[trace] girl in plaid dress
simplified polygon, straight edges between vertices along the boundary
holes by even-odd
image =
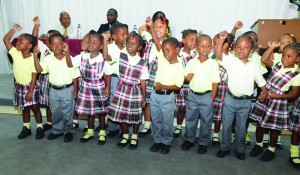
[[[35,37],[29,34],[21,34],[18,38],[18,40],[15,48],[10,41],[14,33],[22,29],[22,27],[16,24],[5,36],[3,40],[6,47],[13,60],[13,66],[14,76],[16,81],[14,89],[14,105],[19,107],[22,111],[23,121],[24,126],[21,133],[18,136],[19,139],[23,139],[30,135],[31,135],[30,118],[30,108],[33,112],[36,120],[37,126],[35,139],[42,139],[44,136],[44,131],[42,127],[42,118],[40,109],[39,104],[39,82],[35,80],[37,80],[37,74],[34,65],[33,54],[38,55],[38,49],[35,49],[34,53],[33,52],[33,48],[36,46],[37,40]]]
[[[263,134],[263,128],[267,128],[270,129],[270,144],[268,148],[261,157],[261,161],[269,161],[275,158],[275,149],[278,137],[282,130],[289,130],[289,116],[291,104],[289,101],[297,98],[298,97],[300,82],[300,76],[299,71],[295,65],[299,59],[299,55],[298,48],[294,47],[294,44],[290,44],[284,47],[281,62],[275,64],[270,58],[271,53],[278,47],[281,45],[279,42],[273,42],[268,44],[269,48],[262,57],[262,61],[269,67],[273,67],[272,71],[267,81],[267,85],[266,86],[268,90],[267,99],[264,103],[256,102],[251,113],[250,117],[255,120],[259,121],[256,131],[256,136],[257,144],[253,148],[250,153],[251,156],[257,156],[263,152],[262,144]]]
[[[144,106],[146,102],[146,79],[148,79],[148,72],[146,62],[140,58],[140,57],[137,53],[141,50],[142,46],[143,40],[141,36],[134,32],[127,37],[126,42],[126,47],[127,53],[121,53],[119,61],[119,79],[117,89],[108,110],[108,118],[113,121],[121,123],[123,135],[122,139],[117,145],[118,148],[124,148],[129,142],[129,124],[133,124],[133,132],[130,143],[129,148],[132,149],[136,149],[138,145],[138,137],[137,137],[139,126],[141,122],[142,110],[142,106]]]
[[[142,131],[139,134],[140,137],[145,137],[145,136],[150,134],[151,132],[151,124],[150,103],[150,95],[153,90],[157,69],[157,64],[158,64],[156,55],[158,52],[157,48],[152,38],[152,34],[149,33],[147,28],[149,28],[148,24],[144,24],[142,30],[140,27],[139,30],[140,34],[142,35],[145,40],[146,38],[147,44],[145,50],[144,57],[143,55],[143,60],[145,60],[148,66],[149,74],[149,78],[146,82],[147,85],[146,90],[146,104],[144,112],[144,127]],[[158,29],[158,27],[156,29],[159,34],[159,39],[161,43],[169,34],[170,28],[168,21],[168,20],[166,20],[165,14],[161,13],[162,12],[157,12],[155,17],[153,14],[152,21],[157,25],[155,26],[159,26],[162,22],[163,21],[167,21],[163,24],[167,23],[166,25],[162,25],[163,29]]]
[[[107,62],[105,62],[100,51],[103,47],[103,37],[96,33],[90,35],[89,40],[88,49],[90,53],[83,54],[80,59],[72,59],[74,60],[67,59],[68,66],[73,67],[77,67],[79,66],[81,74],[81,84],[75,108],[76,113],[88,116],[88,129],[84,136],[79,140],[84,143],[90,140],[94,137],[94,133],[93,129],[94,125],[95,117],[97,114],[99,118],[99,124],[100,128],[98,144],[101,145],[105,144],[106,140],[105,125],[105,117],[107,112],[108,102],[108,98],[110,91],[110,76],[111,72],[109,66]]]
[[[182,31],[182,41],[184,45],[184,47],[180,50],[179,55],[182,61],[182,63],[184,67],[187,65],[188,61],[198,56],[197,52],[195,49],[196,44],[197,32],[196,30],[189,29]],[[188,84],[184,84],[182,88],[174,94],[175,96],[175,103],[178,110],[177,119],[177,125],[173,133],[174,137],[175,138],[179,137],[181,133],[182,129],[182,125],[184,117],[186,110],[186,101],[189,91],[189,86]]]

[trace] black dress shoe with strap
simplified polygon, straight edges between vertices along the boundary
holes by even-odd
[[[118,148],[123,149],[129,142],[129,140],[128,139],[123,137],[121,141],[122,142],[120,142],[118,143],[117,146]],[[124,142],[123,143],[122,141],[126,141]]]

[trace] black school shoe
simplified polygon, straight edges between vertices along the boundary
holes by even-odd
[[[170,145],[162,144],[161,153],[162,154],[168,154],[170,151]]]
[[[43,126],[43,128],[44,132],[50,130],[52,127],[53,126],[47,123],[46,122]]]
[[[18,135],[18,139],[22,139],[26,138],[26,137],[31,135],[31,129],[28,129],[25,125],[22,129],[21,133]]]
[[[300,164],[298,163],[296,163],[292,160],[296,159],[300,159],[299,157],[295,157],[291,158],[293,157],[289,157],[289,161],[291,165],[297,169],[299,169],[300,171]]]
[[[276,157],[276,154],[273,152],[267,149],[264,153],[260,158],[261,160],[266,162],[269,161],[270,161]]]
[[[134,150],[137,149],[138,145],[138,140],[136,139],[131,139],[131,141],[129,147],[130,150]],[[137,144],[132,144],[132,141],[135,141],[136,143]]]
[[[143,128],[147,130],[146,132],[139,132],[138,137],[142,137],[140,138],[146,137],[146,136],[151,134],[151,128],[146,129],[148,128]]]
[[[44,132],[43,128],[39,127],[36,129],[36,134],[35,139],[42,139],[44,136]]]
[[[159,151],[162,147],[162,143],[155,143],[151,146],[150,150],[151,152],[155,152]]]
[[[184,143],[180,146],[182,150],[188,150],[195,145],[194,144],[194,143],[188,141],[184,141]]]
[[[250,152],[250,156],[255,157],[256,157],[262,153],[263,151],[263,147],[259,146],[260,145],[255,145]]]
[[[66,135],[65,133],[64,142],[66,142],[67,143],[72,141],[73,139],[73,134],[71,133],[67,133]]]
[[[246,156],[245,153],[239,153],[235,151],[236,157],[240,160],[245,160]]]
[[[123,149],[129,142],[129,140],[128,139],[123,137],[122,139],[117,145],[118,148]],[[127,141],[124,143],[122,143],[123,140]]]

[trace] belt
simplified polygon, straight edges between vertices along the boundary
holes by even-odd
[[[191,91],[191,92],[197,95],[203,95],[207,94],[211,92],[211,90],[210,90],[203,92],[196,92],[192,90]]]
[[[111,74],[111,77],[118,77],[118,75],[116,74]]]
[[[161,95],[169,95],[174,91],[166,90],[155,90],[155,93]]]
[[[228,94],[233,98],[239,100],[251,99],[251,96],[246,95],[242,96],[236,96],[232,94],[229,90],[228,88]]]
[[[61,90],[69,87],[73,84],[71,83],[66,85],[58,86],[54,85],[50,83],[49,86],[54,89],[57,90]]]

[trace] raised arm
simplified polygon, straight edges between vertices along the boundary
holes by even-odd
[[[3,41],[8,51],[13,47],[12,43],[10,41],[12,37],[16,32],[21,30],[22,28],[20,25],[16,24],[15,24],[13,28],[4,36]]]
[[[261,58],[262,63],[263,63],[267,66],[272,68],[274,63],[273,60],[274,60],[273,51],[280,46],[280,43],[276,41],[272,42],[269,42],[268,45],[269,48],[265,51]]]
[[[243,27],[243,23],[241,21],[237,21],[233,28],[232,27],[231,34],[235,36],[237,30],[241,29]]]
[[[33,31],[32,30],[32,35],[37,38],[38,38],[38,34],[40,22],[40,20],[38,16],[36,16],[33,20],[34,24]]]
[[[110,34],[104,33],[102,34],[100,35],[102,35],[104,39],[103,40],[103,46],[102,53],[104,60],[108,61],[112,61],[112,59],[110,55],[108,53],[108,46],[109,42]]]
[[[140,34],[141,36],[144,31],[148,31],[147,24],[143,24],[145,25],[140,26],[138,29],[139,34]]]
[[[62,50],[64,51],[66,59],[67,66],[71,68],[72,67],[73,67],[72,61],[70,55],[69,51],[69,47],[67,43],[64,43],[63,49]]]
[[[161,49],[161,44],[155,31],[155,30],[152,19],[149,17],[147,17],[146,22],[146,23],[150,28],[150,32],[152,36],[154,42],[156,46],[158,51],[162,50]]]
[[[33,51],[34,65],[37,72],[37,73],[41,73],[43,70],[43,69],[40,64],[38,58],[39,48],[38,47],[34,47]]]
[[[228,35],[229,34],[225,31],[221,32],[219,35],[220,39],[217,45],[216,51],[215,53],[217,58],[221,61],[222,61],[223,57],[223,53],[222,55],[223,50],[223,46],[224,42]]]

